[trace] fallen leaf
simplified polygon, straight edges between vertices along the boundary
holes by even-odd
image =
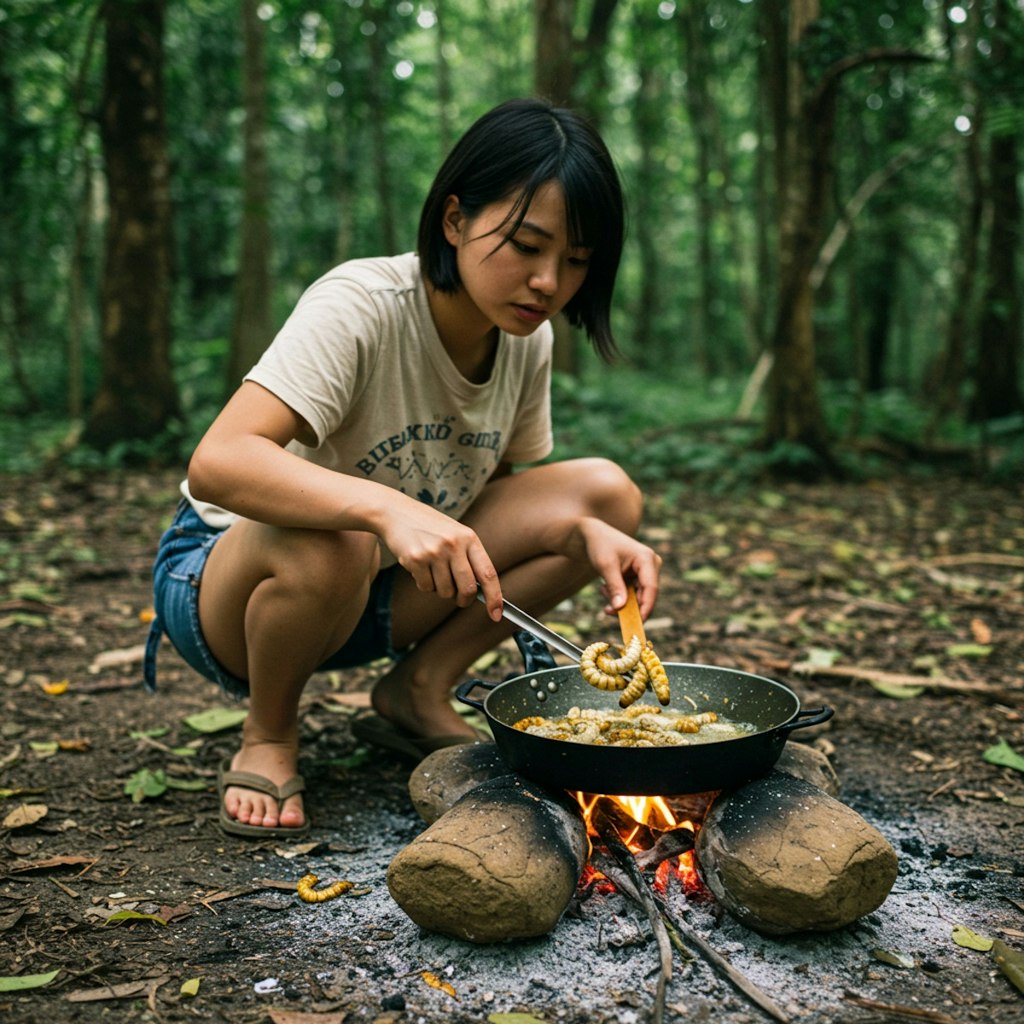
[[[157,978],[103,986],[98,988],[72,991],[65,998],[70,1002],[84,1002],[103,1001],[116,999],[133,998],[155,990],[170,980],[171,975],[164,975]]]
[[[986,952],[993,948],[993,940],[980,935],[963,925],[955,924],[952,929],[952,937],[955,943],[963,947]]]
[[[985,750],[982,757],[986,762],[1003,767],[1008,767],[1024,773],[1024,757],[1016,753],[1009,745],[1005,739],[1001,739],[997,744]]]
[[[133,803],[138,803],[147,798],[155,798],[161,796],[168,788],[166,773],[162,770],[139,769],[125,784],[124,792],[132,798]]]
[[[973,618],[970,623],[970,627],[971,633],[976,643],[982,645],[987,645],[991,643],[992,639],[992,631],[982,619],[978,618]]]
[[[0,800],[8,799],[16,796],[39,795],[46,792],[46,788],[32,787],[19,787],[17,788],[0,788]]]
[[[159,738],[167,734],[171,729],[165,726],[143,731],[138,731],[134,730],[129,732],[129,736],[133,739],[152,738]]]
[[[2,823],[3,828],[16,829],[25,827],[35,824],[48,814],[48,807],[44,804],[21,804],[6,815]]]
[[[88,671],[94,674],[106,668],[119,667],[142,662],[145,654],[145,643],[128,648],[111,650],[99,653],[90,664]]]
[[[247,711],[242,708],[214,707],[189,716],[184,719],[186,725],[198,732],[205,733],[214,733],[239,726],[247,718]]]
[[[977,644],[959,644],[946,647],[946,654],[952,657],[983,658],[991,654],[992,650],[991,645]]]
[[[76,867],[82,865],[94,865],[99,858],[76,855],[62,855],[35,861],[17,861],[11,864],[7,869],[10,874],[21,873],[36,870],[48,870],[58,867]]]
[[[193,997],[197,996],[200,988],[201,978],[196,977],[184,981],[179,990],[181,996]]]
[[[458,999],[455,989],[451,984],[437,977],[434,973],[427,971],[421,971],[421,978],[431,987],[442,991],[454,999]]]
[[[911,699],[920,696],[926,688],[918,686],[906,686],[887,682],[875,679],[869,679],[868,681],[873,688],[880,693],[888,697],[895,699]]]
[[[512,1013],[493,1013],[488,1015],[487,1020],[490,1024],[548,1024],[543,1019],[528,1013],[510,1012]]]
[[[326,1012],[322,1013],[269,1009],[268,1015],[273,1024],[343,1024],[346,1014],[342,1012]]]
[[[56,741],[33,741],[28,744],[39,760],[53,756],[58,752],[59,748]]]
[[[156,616],[155,610],[151,607],[140,610],[138,616],[140,623],[148,624],[151,623],[155,620]]]
[[[118,923],[123,921],[140,920],[146,920],[166,927],[167,922],[157,914],[147,914],[129,910],[120,910],[109,916],[106,920],[105,924]]]
[[[993,943],[990,954],[1002,973],[1010,980],[1018,990],[1024,993],[1024,953],[1008,946],[1001,940],[996,939]]]
[[[88,752],[91,748],[91,741],[86,738],[77,739],[59,740],[57,742],[58,750],[69,752]]]
[[[26,975],[0,977],[0,992],[9,992],[22,991],[42,987],[53,981],[59,973],[60,968],[50,972]]]
[[[875,959],[892,966],[904,969],[912,969],[915,965],[915,961],[910,957],[904,954],[890,951],[879,948],[873,948],[870,952]]]
[[[70,686],[70,681],[66,678],[62,680],[54,682],[44,682],[40,684],[44,693],[51,695],[60,695],[67,692]]]

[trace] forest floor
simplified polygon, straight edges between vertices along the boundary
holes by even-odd
[[[215,767],[237,745],[237,722],[185,720],[223,702],[163,644],[157,695],[141,690],[139,646],[146,640],[151,555],[176,501],[176,474],[61,474],[4,479],[0,507],[0,1017],[15,1024],[51,1019],[95,1024],[126,1013],[131,1020],[351,1024],[358,1021],[638,1021],[645,1017],[656,955],[649,939],[599,951],[595,972],[578,978],[585,914],[567,915],[549,938],[481,948],[420,932],[389,899],[383,877],[391,857],[422,829],[405,790],[410,767],[358,747],[348,726],[380,667],[313,677],[303,706],[303,766],[314,829],[305,843],[249,842],[221,834],[216,823]],[[883,833],[900,857],[900,877],[880,911],[838,933],[765,939],[700,904],[692,913],[708,939],[806,1024],[878,1024],[884,1020],[1000,1024],[1024,1021],[1024,997],[986,952],[955,941],[976,934],[1024,951],[1024,764],[1011,756],[1024,754],[1024,495],[956,477],[851,485],[769,487],[742,495],[668,490],[650,497],[645,536],[664,554],[663,593],[648,630],[664,660],[722,664],[777,678],[796,690],[805,706],[831,705],[836,716],[812,738],[837,767],[844,800]],[[667,1020],[752,1024],[770,1019],[698,963],[680,966],[669,992]],[[548,618],[580,643],[610,632],[592,590]],[[356,881],[355,896],[316,906],[298,902],[293,883],[307,871]],[[498,680],[517,668],[517,654],[504,648],[479,674]]]

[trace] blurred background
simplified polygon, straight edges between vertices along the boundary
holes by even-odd
[[[560,455],[587,452],[619,457],[639,479],[705,479],[720,484],[770,471],[805,477],[950,468],[1012,481],[1024,472],[1020,154],[1024,125],[1024,0],[51,0],[0,0],[0,469],[25,473],[49,465],[182,464],[217,409],[272,337],[305,287],[342,259],[410,251],[423,198],[443,155],[473,119],[504,98],[538,93],[581,110],[599,125],[620,168],[628,200],[630,231],[613,308],[622,361],[609,369],[566,327],[558,330],[555,405]]]

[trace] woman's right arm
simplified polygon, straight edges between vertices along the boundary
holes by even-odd
[[[366,531],[377,535],[412,576],[420,590],[437,593],[466,607],[475,597],[479,582],[492,618],[500,619],[501,595],[496,572],[476,533],[450,517],[392,488],[326,469],[284,449],[293,438],[309,445],[314,440],[311,429],[301,416],[265,388],[251,381],[242,383],[205,434],[191,458],[188,474],[190,493],[198,500],[210,502],[250,519],[282,527]]]

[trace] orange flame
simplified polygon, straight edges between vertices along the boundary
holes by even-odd
[[[603,798],[614,802],[636,823],[636,827],[627,835],[620,836],[624,844],[635,854],[644,848],[637,840],[643,826],[663,832],[685,827],[692,832],[696,831],[696,825],[690,820],[679,821],[666,800],[659,796],[645,796],[589,794],[578,791],[572,794],[582,808],[589,834],[595,838],[599,835],[592,822],[594,810],[599,799]],[[655,886],[663,891],[673,876],[686,890],[700,885],[691,851],[661,862],[655,872]]]

